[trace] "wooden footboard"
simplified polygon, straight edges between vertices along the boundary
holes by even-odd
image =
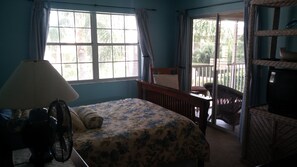
[[[201,130],[205,135],[207,123],[208,113],[210,98],[206,97],[199,96],[195,94],[183,92],[178,90],[161,86],[138,80],[137,82],[138,88],[138,97],[154,103],[164,107],[180,114],[190,119],[199,125]]]

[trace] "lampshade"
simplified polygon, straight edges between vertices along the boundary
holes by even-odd
[[[58,99],[63,100],[67,102],[72,101],[78,98],[79,96],[78,94],[71,86],[55,69],[48,61],[44,60],[40,60],[36,61],[23,61],[17,68],[11,76],[3,86],[0,91],[0,108],[23,109],[27,109],[47,107],[53,101]]]

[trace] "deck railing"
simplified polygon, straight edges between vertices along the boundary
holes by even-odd
[[[245,63],[238,63],[236,64],[230,64],[222,65],[217,68],[218,82],[218,84],[221,84],[230,87],[239,91],[243,92],[244,86],[245,67]],[[202,86],[206,83],[211,82],[212,84],[214,77],[214,65],[204,64],[202,65],[192,65],[192,86]]]

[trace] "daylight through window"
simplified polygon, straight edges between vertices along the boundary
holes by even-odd
[[[138,77],[138,41],[135,15],[130,14],[108,13],[102,13],[79,11],[60,10],[52,9],[50,16],[49,30],[45,55],[45,59],[50,61],[50,62],[61,75],[68,81],[79,81],[90,80],[111,79]]]

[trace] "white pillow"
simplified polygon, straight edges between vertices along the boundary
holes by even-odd
[[[99,116],[99,115],[96,111],[89,107],[79,107],[76,111],[76,112],[84,124],[86,128],[91,129],[97,128],[101,128],[103,121],[103,117]]]
[[[176,73],[175,75],[171,74],[155,74],[153,75],[154,81],[154,83],[160,85],[176,89],[179,89],[178,79],[178,75]]]
[[[85,126],[75,111],[70,107],[69,108],[70,112],[72,121],[72,124],[73,132],[81,132],[86,131],[86,127]]]

